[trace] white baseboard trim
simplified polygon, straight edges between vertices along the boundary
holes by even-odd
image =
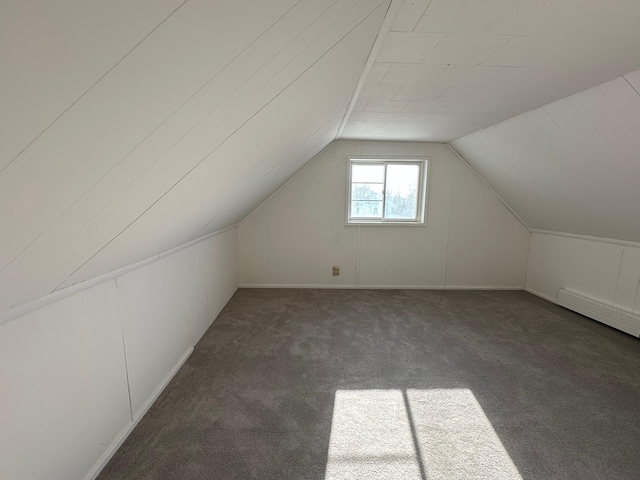
[[[277,288],[286,289],[365,289],[369,290],[376,289],[384,289],[433,290],[523,290],[523,287],[519,286],[437,286],[396,285],[324,285],[320,284],[316,285],[312,284],[240,284],[238,288],[245,288],[249,289],[254,288],[277,289]]]
[[[190,347],[172,368],[134,417],[133,421],[128,422],[126,426],[108,448],[107,450],[84,478],[84,480],[94,480],[117,451],[163,391],[175,375],[194,351],[194,347]]]

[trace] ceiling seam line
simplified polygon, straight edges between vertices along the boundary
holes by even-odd
[[[286,183],[300,171],[328,146],[333,142],[331,142],[319,151],[312,155],[310,160],[300,167],[292,174],[286,178],[285,182],[274,192],[239,220],[236,222],[239,224],[254,211],[261,206],[280,190]],[[342,105],[330,114],[328,120],[323,123],[320,127],[314,129],[312,133],[308,135],[306,140],[300,144],[295,145],[297,146],[303,145],[311,138],[312,138],[320,132],[326,130],[328,125],[330,125],[331,121],[342,111],[347,107]],[[221,214],[218,214],[197,232],[196,236],[207,229]],[[251,186],[254,187],[264,178],[270,173],[278,167],[274,167]],[[352,75],[353,78],[356,75]]]
[[[0,169],[0,174],[11,165],[32,145],[61,118],[83,98],[111,72],[115,69],[148,38],[162,26],[166,22],[180,9],[190,0],[185,0],[164,19],[148,33],[137,43],[121,58],[113,65],[74,101],[34,138],[6,165]]]
[[[294,172],[285,179],[285,180],[278,188],[252,209],[237,222],[238,226],[242,222],[255,211],[266,203],[270,199],[274,196],[294,178],[300,173],[321,153],[330,146],[334,142],[330,142],[314,154],[312,156],[310,160],[306,162]],[[310,138],[316,135],[321,131],[326,130],[332,119],[336,117],[342,110],[346,110],[348,104],[340,106],[330,118],[319,127],[315,129],[309,137]],[[203,227],[200,231],[205,230],[215,219],[215,218]]]
[[[623,261],[625,254],[626,248],[623,246],[621,250],[621,255],[619,264],[618,273],[614,290],[614,294],[613,303],[615,307],[616,305],[616,299],[618,287],[620,279],[622,272],[622,267]]]
[[[286,179],[282,185],[281,185],[273,192],[252,210],[240,220],[238,221],[238,225],[241,223],[259,208],[264,205],[281,190],[296,177],[304,171],[312,162],[315,158],[329,148],[335,141],[329,143],[324,147],[317,153],[308,161],[303,165],[295,172]],[[339,109],[337,113],[339,113]]]
[[[421,33],[419,32],[415,32],[415,30],[424,16],[425,16],[429,8],[432,4],[433,3],[432,0],[429,0],[428,4],[427,5],[423,11],[415,24],[412,29],[410,33]]]
[[[632,85],[626,77],[626,75],[622,75],[622,77],[636,93],[637,94],[640,96],[640,92]]]

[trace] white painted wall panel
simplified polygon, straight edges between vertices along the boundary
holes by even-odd
[[[446,263],[446,224],[444,229],[436,229],[439,222],[435,221],[426,227],[361,227],[359,286],[391,286],[400,287],[405,286],[444,287],[445,283]],[[445,215],[444,222],[448,221]],[[424,247],[429,244],[429,248]]]
[[[640,286],[640,247],[636,248],[628,246],[623,247],[623,254],[621,260],[619,274],[617,282],[614,303],[617,306],[626,310],[635,311],[638,298],[638,294]]]
[[[556,301],[559,288],[566,288],[613,305],[614,303],[624,247],[616,244],[562,236],[533,233],[531,237],[527,273],[526,288]]]
[[[118,312],[118,298],[114,281],[110,281],[0,325],[0,382],[2,393],[0,404],[0,479],[81,479],[131,420],[121,327]]]
[[[441,287],[445,285],[447,240],[449,225],[449,209],[452,168],[452,154],[444,145],[420,143],[388,142],[377,142],[363,141],[362,146],[362,154],[376,156],[395,156],[410,155],[430,158],[426,227],[349,227],[360,229],[360,260],[359,285],[374,286],[422,286]]]
[[[263,204],[257,208],[240,223],[237,228],[238,234],[239,280],[239,284],[250,283],[265,284],[269,283],[268,276],[268,216],[267,207]]]
[[[281,284],[344,285],[353,285],[356,279],[357,231],[344,225],[346,167],[345,160],[349,147],[342,143],[333,143],[321,153],[322,162],[313,162],[267,202],[268,283]],[[341,276],[332,276],[332,265],[340,265]]]
[[[35,310],[0,325],[0,384],[2,388],[0,407],[0,478],[23,479],[79,480],[96,473],[160,391],[175,370],[177,363],[200,338],[237,288],[237,250],[236,231],[234,227],[161,259]],[[130,405],[129,389],[133,407],[133,420]]]
[[[330,145],[266,202],[242,221],[238,228],[240,285],[322,285],[412,287],[504,287],[519,288],[523,286],[529,236],[528,231],[446,145],[421,143],[356,141],[340,140]],[[371,227],[345,226],[345,206],[347,159],[348,155],[397,156],[414,156],[431,157],[430,174],[427,206],[427,225],[411,227],[379,226]],[[340,277],[330,275],[333,264],[341,267]],[[451,189],[455,170],[459,178],[456,190]],[[448,261],[451,262],[451,283],[449,279]],[[447,241],[454,249],[447,254]],[[457,222],[455,228],[451,228],[451,221]]]
[[[238,283],[238,251],[237,232],[235,228],[215,236],[203,242],[205,276],[206,280],[209,324],[215,319],[237,289]]]
[[[205,277],[204,248],[201,243],[138,270],[128,273],[117,279],[120,307],[127,357],[132,406],[135,417],[171,369],[185,353],[202,335],[209,325],[209,321]]]
[[[461,161],[454,162],[449,225],[449,237],[447,253],[447,286],[515,286],[524,287],[530,232],[479,179],[473,171]]]

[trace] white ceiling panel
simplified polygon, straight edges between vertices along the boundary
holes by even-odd
[[[635,37],[637,33],[637,19],[640,14],[640,6],[637,2],[625,0],[610,0],[606,2],[598,0],[565,0],[559,1],[537,0],[485,0],[481,2],[474,0],[433,0],[417,22],[414,16],[412,21],[405,19],[402,24],[407,27],[414,25],[412,30],[404,29],[399,31],[462,33],[483,33],[501,35],[530,36],[553,35],[560,36],[593,35],[617,37]],[[405,15],[416,15],[423,6],[423,2],[413,8],[405,8]],[[400,15],[397,23],[401,23]]]
[[[616,123],[624,123],[634,130],[640,130],[640,119],[638,113],[640,110],[640,97],[633,96],[630,91],[623,83],[628,83],[633,90],[640,95],[640,70],[638,70],[612,81],[599,86],[598,90],[602,92],[615,109],[616,113],[621,116]]]
[[[390,63],[374,63],[367,77],[367,82],[371,84],[381,83],[384,77],[387,73],[392,64]]]
[[[624,76],[613,80],[456,140],[452,144],[484,177],[531,228],[640,242],[640,224],[637,207],[640,203],[640,190],[636,187],[640,174],[640,147],[636,139],[640,132],[640,96]],[[628,77],[638,78],[636,71]]]
[[[585,16],[589,16],[597,4],[602,3],[597,0],[565,0],[559,1],[537,0],[511,0],[503,3],[500,15],[487,27],[486,32],[501,35],[540,36],[549,36],[558,34],[569,25],[585,22]],[[579,13],[581,18],[576,18]]]
[[[354,104],[353,110],[354,114],[356,112],[360,112],[364,111],[368,102],[369,101],[360,99]]]
[[[365,112],[401,112],[407,106],[408,102],[398,101],[369,101],[364,109]]]
[[[418,102],[432,99],[436,99],[449,89],[448,87],[442,86],[437,86],[425,87],[414,85],[405,85],[400,88],[392,98],[397,101]]]
[[[32,142],[96,84],[101,78],[117,65],[134,47],[182,6],[184,0],[152,0],[93,2],[74,0],[61,0],[54,2],[44,0],[0,1],[0,63],[2,70],[0,77],[0,109],[4,114],[0,116],[0,170],[6,167]]]
[[[235,224],[256,206],[256,201],[237,185],[245,183],[250,186],[284,162],[289,163],[297,158],[304,142],[315,133],[319,125],[323,125],[346,107],[364,65],[366,48],[371,42],[371,26],[379,23],[379,18],[373,16],[349,37],[349,48],[334,50],[296,80],[294,84],[271,102],[231,137],[209,155],[128,227],[62,285],[69,285],[93,277],[99,272],[116,264],[126,265],[144,257],[150,245],[156,251],[160,252],[191,239],[219,217],[235,210],[233,218]],[[301,134],[293,143],[290,132],[295,129]],[[298,112],[289,108],[292,103],[302,105]],[[276,123],[271,120],[279,115],[283,120]],[[335,135],[338,123],[333,123],[333,134]],[[281,177],[280,184],[288,177]],[[278,154],[264,152],[283,152]]]
[[[85,199],[96,198],[101,202],[109,199],[104,195],[93,197],[92,189],[105,178],[122,177],[139,171],[130,169],[129,154],[143,142],[192,95],[223,68],[240,50],[239,46],[218,56],[219,62],[208,62],[207,71],[202,63],[211,53],[199,34],[184,35],[182,29],[199,26],[204,32],[217,21],[220,25],[215,35],[225,35],[224,21],[210,19],[225,10],[207,10],[203,3],[191,3],[180,10],[137,49],[59,121],[26,150],[18,162],[14,162],[0,179],[0,197],[5,205],[13,207],[0,211],[0,219],[8,224],[15,224],[11,236],[2,236],[2,269],[6,268],[52,228],[64,236],[73,234],[73,230],[53,228],[76,205],[94,213],[105,205],[85,204]],[[178,38],[194,52],[187,57],[174,47],[174,54],[179,60],[172,59],[167,50]],[[278,18],[277,12],[264,17],[263,31]],[[48,248],[57,238],[49,238]],[[291,5],[281,5],[284,12]],[[19,221],[23,217],[29,218],[28,222]],[[229,1],[227,9],[234,9]],[[245,33],[247,43],[251,36]]]
[[[376,61],[383,62],[408,63],[416,63],[425,62],[432,51],[444,37],[444,34],[415,33],[390,32],[386,39],[379,55]]]
[[[492,35],[477,35],[447,34],[430,52],[423,61],[439,64],[478,65],[498,51],[504,46],[511,41],[512,37]]]
[[[640,68],[640,31],[636,28],[640,12],[640,3],[626,0],[566,0],[558,1],[538,0],[421,0],[405,1],[375,60],[371,77],[365,79],[361,92],[367,95],[365,100],[404,101],[409,102],[403,110],[418,113],[486,114],[485,121],[469,120],[439,131],[444,134],[437,139],[448,141],[516,115],[533,109]],[[345,128],[351,139],[358,130],[364,138],[376,139],[387,138],[378,123],[370,128],[359,125],[357,129]],[[390,89],[380,96],[371,95],[371,85],[387,82],[403,86],[395,92]],[[419,140],[434,141],[434,128],[429,128]],[[420,125],[405,125],[414,132]],[[439,93],[437,87],[451,87]],[[437,76],[432,74],[442,67]]]
[[[411,0],[409,1],[405,1],[394,22],[391,30],[401,32],[412,32],[433,0]]]
[[[379,100],[384,100],[388,101],[393,100],[394,97],[402,87],[401,85],[387,84],[367,83],[358,97],[358,100],[374,101]]]
[[[504,68],[502,67],[467,65],[448,65],[431,83],[431,85],[440,86],[488,86],[492,85],[493,76],[498,72]]]
[[[593,36],[587,37],[520,36],[514,37],[501,48],[482,60],[484,65],[505,66],[536,67],[551,67],[571,69],[580,68],[587,68],[595,65],[601,67],[611,66],[616,67],[621,63],[634,61],[634,56],[640,55],[640,46],[637,39],[621,38],[613,38],[605,39]]]
[[[605,2],[597,0],[590,0],[584,3],[574,4],[575,9],[566,13],[566,20],[558,35],[563,36],[586,36],[595,35],[602,38],[611,37],[619,37],[636,38],[638,34],[638,18],[640,18],[640,3],[636,1],[620,0],[609,0]],[[580,17],[576,16],[575,11],[580,12]]]
[[[394,63],[389,65],[380,83],[388,84],[411,85],[428,85],[448,66],[444,65],[418,64],[412,63],[408,64],[404,63]]]
[[[138,44],[129,45],[130,54],[66,112],[4,172],[2,178],[0,219],[12,228],[0,238],[0,309],[49,292],[61,286],[104,273],[176,245],[210,229],[224,227],[244,216],[261,199],[246,191],[266,177],[269,182],[259,190],[265,197],[274,183],[291,174],[291,165],[300,165],[301,157],[318,152],[337,129],[388,8],[388,1],[374,0],[283,0],[260,2],[254,0],[210,2],[191,0]]]
[[[483,33],[505,12],[512,0],[432,0],[415,27],[415,32],[462,33],[460,34]]]

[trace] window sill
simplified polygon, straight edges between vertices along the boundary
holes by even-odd
[[[426,222],[397,222],[387,221],[383,222],[377,221],[373,221],[369,222],[365,221],[353,221],[349,222],[345,222],[345,226],[381,226],[396,226],[411,227],[422,227],[426,226]]]

